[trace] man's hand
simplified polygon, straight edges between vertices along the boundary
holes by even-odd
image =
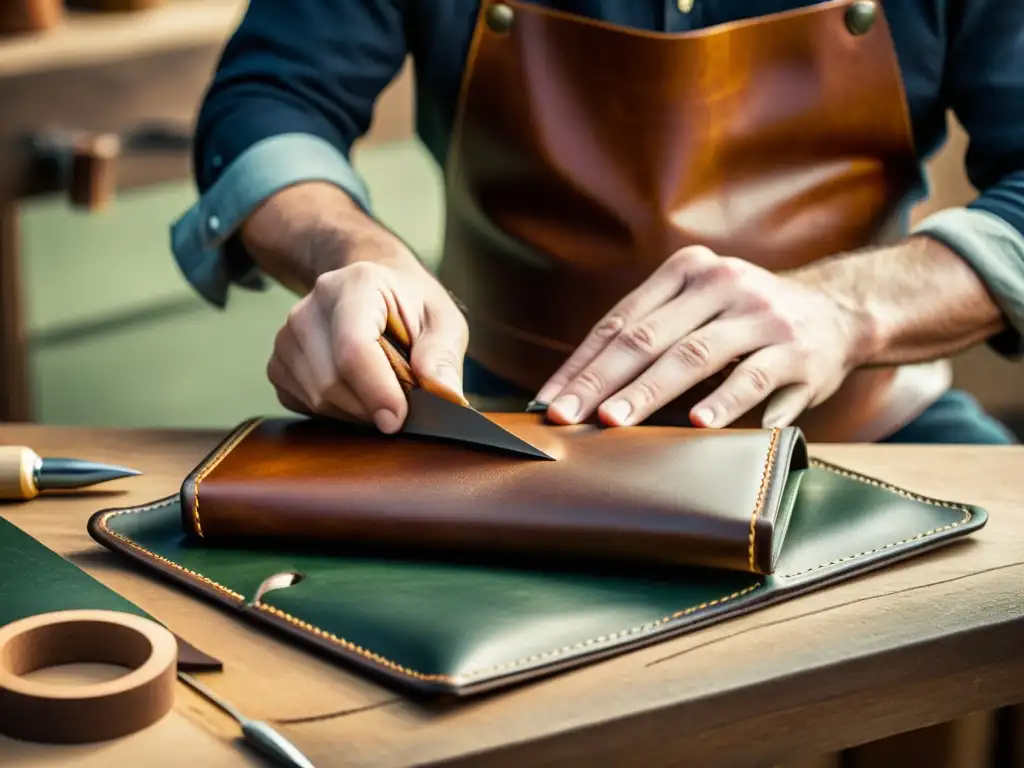
[[[819,290],[738,259],[720,256],[703,247],[688,247],[675,253],[646,281],[614,307],[539,392],[536,400],[550,404],[549,417],[560,423],[579,423],[597,410],[602,422],[616,427],[637,424],[702,381],[738,360],[737,366],[722,385],[693,408],[689,416],[694,426],[723,427],[772,396],[764,418],[766,427],[790,424],[803,410],[815,406],[832,395],[859,361],[859,351],[871,343],[872,325],[855,309],[846,308]]]
[[[342,192],[326,185],[305,185],[281,192],[252,217],[243,234],[247,247],[264,269],[305,296],[294,306],[276,338],[267,373],[283,406],[297,412],[371,421],[383,432],[397,432],[407,415],[407,398],[379,343],[391,317],[400,319],[409,335],[412,371],[426,387],[462,402],[462,366],[468,338],[467,322],[446,291],[399,239],[357,209]]]

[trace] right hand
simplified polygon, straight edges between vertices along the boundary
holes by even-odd
[[[468,339],[467,322],[445,289],[392,234],[380,234],[390,241],[374,246],[372,260],[358,261],[319,276],[312,290],[295,305],[276,338],[267,373],[283,406],[304,414],[357,419],[373,423],[384,433],[395,433],[407,416],[407,398],[378,341],[391,322],[400,321],[409,334],[411,370],[422,385],[457,402],[466,403],[462,391],[462,365]]]

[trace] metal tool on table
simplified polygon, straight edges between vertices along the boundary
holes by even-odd
[[[406,394],[408,401],[408,414],[403,427],[404,433],[457,440],[536,459],[555,460],[551,456],[496,424],[471,406],[465,399],[430,382],[420,382],[412,372],[409,354],[411,343],[408,332],[400,320],[389,313],[387,331],[379,340]]]
[[[116,479],[140,475],[138,470],[117,466],[68,458],[43,458],[30,448],[23,446],[0,446],[0,500],[30,500],[42,492],[52,490],[80,489]]]
[[[227,702],[197,680],[186,673],[180,671],[177,676],[180,680],[231,717],[240,725],[245,742],[254,748],[283,764],[297,768],[314,768],[313,764],[289,741],[266,723],[249,719],[240,713],[234,706]]]

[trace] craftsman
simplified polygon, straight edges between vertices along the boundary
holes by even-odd
[[[1024,349],[1024,3],[1004,0],[539,0],[302,0],[254,0],[226,48],[198,119],[194,159],[201,200],[172,227],[173,251],[185,275],[205,298],[223,307],[231,284],[258,290],[266,274],[302,295],[277,336],[267,372],[284,406],[301,413],[353,414],[393,433],[405,418],[406,399],[377,342],[391,311],[408,325],[415,373],[457,392],[538,400],[558,424],[593,419],[618,427],[673,414],[697,427],[800,425],[812,441],[1007,443],[1015,439],[968,395],[952,388],[948,356],[980,343],[1016,360]],[[368,130],[375,102],[410,54],[415,64],[417,133],[445,172],[446,222],[443,262],[436,280],[400,239],[377,222],[365,185],[349,163],[350,147]],[[970,136],[966,170],[979,195],[966,207],[941,210],[910,230],[907,210],[927,194],[921,163],[945,142],[947,109],[952,109]]]

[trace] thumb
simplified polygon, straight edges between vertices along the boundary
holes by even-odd
[[[469,405],[463,393],[463,365],[467,342],[466,333],[462,324],[450,321],[427,324],[412,345],[410,363],[413,372],[423,388],[437,395],[460,405]]]

